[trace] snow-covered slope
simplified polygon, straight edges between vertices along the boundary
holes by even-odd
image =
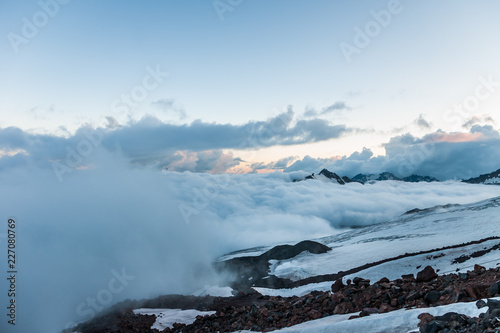
[[[269,273],[277,276],[295,281],[320,275],[332,274],[362,268],[344,277],[346,279],[358,276],[374,280],[384,277],[391,279],[399,278],[402,274],[415,274],[422,265],[430,265],[444,274],[473,267],[476,263],[488,267],[496,267],[500,262],[499,243],[500,239],[500,196],[473,204],[440,206],[423,210],[418,210],[405,214],[392,221],[349,231],[330,237],[314,240],[332,248],[329,252],[321,254],[312,254],[304,252],[290,259],[282,260],[272,260]],[[293,290],[271,290],[263,288],[257,288],[261,293],[273,295],[300,295],[315,290],[328,290],[332,282],[322,282],[299,287]],[[383,261],[368,268],[362,265]],[[232,257],[239,256],[235,253]],[[426,253],[417,254],[422,251]]]

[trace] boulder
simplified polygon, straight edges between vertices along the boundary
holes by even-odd
[[[417,276],[416,281],[419,282],[427,282],[432,280],[437,277],[438,277],[438,275],[431,266],[426,266],[423,270],[417,273]]]
[[[332,284],[331,289],[333,293],[335,293],[341,290],[345,285],[343,283],[342,278],[339,278]]]

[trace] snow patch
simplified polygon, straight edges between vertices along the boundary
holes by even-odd
[[[429,313],[434,316],[444,315],[445,313],[454,312],[464,314],[470,317],[476,317],[485,312],[487,308],[478,309],[474,302],[458,303],[435,307],[412,309],[402,309],[382,314],[375,314],[365,317],[348,320],[349,317],[359,313],[354,313],[342,315],[335,315],[307,322],[279,330],[274,332],[301,333],[323,333],[336,332],[351,333],[368,332],[372,333],[415,332],[419,332],[418,325],[420,321],[417,316],[423,313]],[[491,299],[499,300],[499,297]],[[242,332],[250,332],[248,331],[239,331]]]
[[[191,295],[196,296],[208,296],[206,295],[217,297],[232,297],[233,295],[232,293],[233,289],[229,287],[211,286],[205,285],[203,288],[196,291]]]
[[[200,311],[192,309],[187,310],[175,309],[155,309],[143,308],[139,309],[133,310],[134,314],[146,315],[156,315],[156,320],[151,329],[157,329],[162,332],[166,328],[173,328],[173,323],[182,323],[188,325],[193,323],[198,315],[202,316],[215,314],[215,311]]]

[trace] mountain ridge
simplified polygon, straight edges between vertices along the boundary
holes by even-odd
[[[466,180],[462,180],[462,182],[474,184],[496,185],[500,185],[500,169],[497,170],[487,174],[483,174],[477,177],[471,178]]]
[[[363,184],[378,181],[393,180],[397,181],[410,182],[440,182],[437,178],[430,176],[423,176],[415,174],[406,177],[400,178],[389,172],[383,172],[379,174],[364,174],[360,173],[352,178],[345,176],[340,176],[336,173],[332,172],[325,168],[324,168],[317,174],[313,173],[309,175],[302,179],[294,179],[293,182],[315,179],[317,180],[328,181],[342,185],[349,183],[355,182]]]

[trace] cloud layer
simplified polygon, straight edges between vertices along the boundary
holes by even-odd
[[[375,156],[371,150],[366,149],[341,158],[319,158],[290,156],[271,162],[246,163],[239,156],[235,156],[233,151],[249,150],[256,151],[262,148],[308,144],[329,140],[365,131],[340,124],[333,124],[321,118],[299,118],[290,107],[287,111],[265,121],[253,121],[240,125],[209,123],[198,121],[182,125],[163,122],[151,116],[146,117],[137,122],[121,125],[109,116],[107,127],[94,129],[87,126],[82,127],[73,135],[66,137],[30,133],[14,127],[0,129],[0,170],[26,166],[53,169],[60,180],[77,168],[91,168],[88,157],[98,148],[121,153],[135,165],[153,165],[173,171],[185,171],[219,173],[245,171],[273,170],[317,172],[325,167],[340,174],[351,177],[359,173],[377,173],[389,171],[403,178],[414,173],[433,176],[441,180],[454,179],[465,179],[496,170],[500,167],[500,133],[492,125],[479,125],[493,121],[488,115],[466,122],[467,132],[446,133],[440,130],[418,137],[408,133],[390,138],[384,145],[386,156]],[[350,109],[342,102],[338,102],[315,114]],[[428,130],[432,125],[421,114],[414,123],[422,129]],[[160,100],[156,103],[163,108],[175,108],[172,100]]]
[[[92,168],[75,170],[66,175],[63,182],[58,182],[51,169],[28,164],[0,172],[0,199],[2,203],[2,221],[14,216],[18,222],[19,279],[19,310],[21,314],[18,331],[52,332],[72,321],[81,321],[122,299],[150,297],[161,294],[191,292],[211,281],[210,261],[226,252],[248,247],[298,241],[333,234],[346,227],[367,225],[391,219],[409,209],[449,203],[463,203],[500,195],[500,187],[464,184],[452,182],[439,184],[414,184],[387,182],[371,185],[352,184],[339,186],[314,180],[294,183],[291,179],[303,176],[305,172],[237,175],[214,175],[202,173],[160,171],[155,168],[132,165],[121,153],[112,153],[102,147],[97,147],[88,158]],[[120,286],[114,279],[118,273],[131,278]],[[27,147],[21,132],[19,136],[19,147]],[[7,281],[2,281],[0,288],[5,291]]]
[[[323,141],[338,137],[354,131],[344,125],[336,125],[320,118],[306,119],[296,119],[290,107],[289,110],[265,121],[254,121],[239,125],[210,123],[195,121],[190,124],[180,125],[165,123],[151,116],[124,126],[119,125],[111,116],[107,118],[108,123],[106,128],[81,127],[73,136],[65,137],[30,133],[14,127],[0,129],[0,170],[27,164],[50,167],[50,162],[56,161],[62,163],[70,159],[74,163],[64,163],[67,165],[84,163],[76,156],[85,157],[99,145],[110,151],[119,151],[136,163],[143,164],[156,163],[177,171],[189,170],[197,172],[209,171],[214,172],[224,172],[241,161],[222,150],[225,149],[257,149],[279,145],[293,145]],[[159,100],[155,104],[169,110],[176,107],[171,100]]]

